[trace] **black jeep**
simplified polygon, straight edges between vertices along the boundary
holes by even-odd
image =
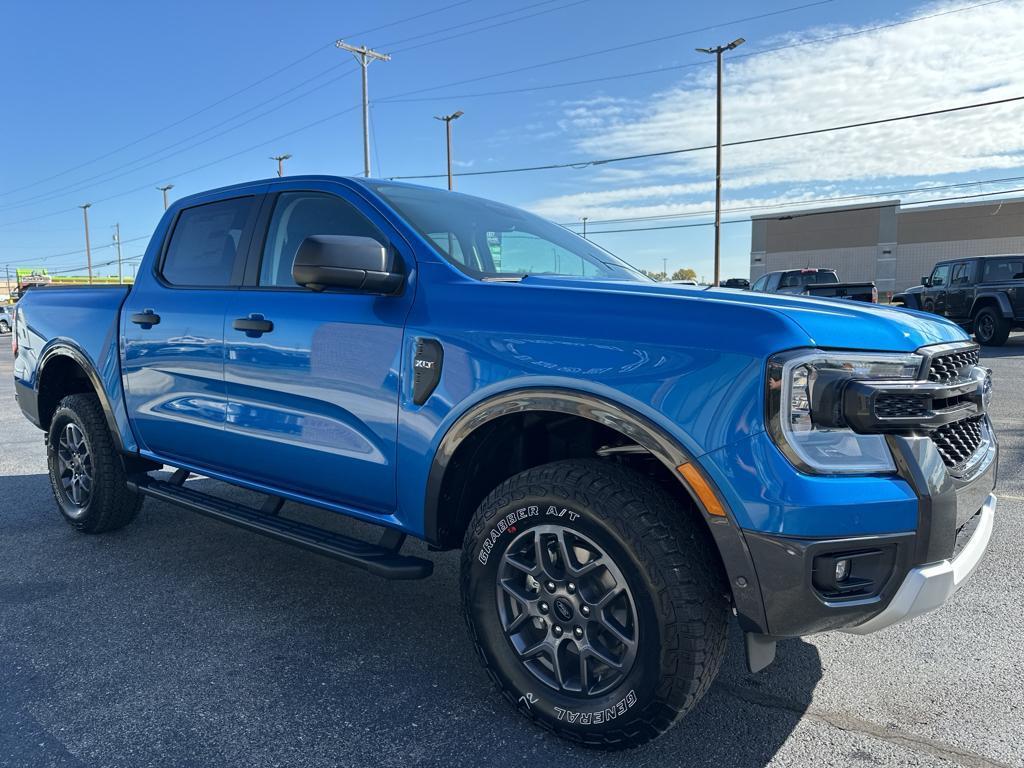
[[[999,346],[1005,343],[1011,331],[1024,329],[1024,255],[991,255],[943,261],[936,264],[930,276],[922,277],[922,285],[913,287],[893,296],[892,303],[941,315],[957,323],[972,333],[981,345]]]

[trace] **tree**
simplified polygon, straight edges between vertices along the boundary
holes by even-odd
[[[642,273],[647,276],[656,281],[661,282],[665,281],[668,279],[665,272],[657,272],[645,270],[641,270]]]
[[[672,276],[671,280],[697,280],[697,274],[695,270],[691,268],[682,268],[675,271]]]

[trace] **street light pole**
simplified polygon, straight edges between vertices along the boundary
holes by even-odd
[[[582,220],[582,237],[587,240],[587,225],[588,217],[583,215]]]
[[[369,107],[367,69],[370,62],[374,60],[387,61],[391,59],[390,55],[377,52],[364,46],[358,47],[347,44],[340,40],[336,40],[336,47],[350,52],[357,56],[362,72],[362,93],[364,152],[364,176],[368,178],[371,174],[370,154],[369,119]]]
[[[166,185],[157,187],[158,190],[162,191],[163,195],[163,199],[164,209],[167,210],[169,204],[168,197],[168,191],[174,187],[174,184],[166,184]]]
[[[452,133],[451,122],[463,116],[464,112],[460,110],[448,115],[439,116],[435,116],[435,119],[445,122],[446,132],[447,181],[449,191],[453,190],[452,151]]]
[[[118,266],[118,283],[123,284],[122,257],[119,223],[114,224],[115,229],[114,240],[116,245]]]
[[[90,202],[79,206],[83,212],[86,252],[87,258],[88,280],[90,286],[93,282],[93,278],[89,234],[88,209],[92,206]]]
[[[697,48],[697,52],[716,55],[716,171],[715,194],[714,247],[714,275],[712,285],[717,287],[720,283],[720,235],[722,145],[722,73],[723,53],[736,48],[745,42],[745,38],[738,38],[730,43],[712,48]]]
[[[283,176],[283,161],[293,158],[290,153],[281,154],[281,155],[271,156],[270,159],[277,161],[278,167],[277,174],[278,178]]]

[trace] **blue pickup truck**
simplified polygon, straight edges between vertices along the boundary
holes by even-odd
[[[773,661],[777,640],[830,630],[869,633],[939,607],[972,574],[993,535],[997,445],[987,413],[993,385],[975,346],[955,324],[932,315],[851,302],[657,284],[594,244],[527,212],[471,196],[381,181],[311,176],[244,183],[179,200],[156,228],[133,287],[40,288],[23,297],[14,320],[15,392],[26,416],[43,430],[53,490],[63,518],[85,534],[125,527],[147,495],[398,580],[428,577],[433,562],[402,549],[408,535],[438,550],[461,549],[461,591],[472,640],[496,685],[522,714],[564,737],[609,750],[643,743],[667,729],[699,701],[721,666],[730,616],[739,623],[751,672]],[[310,504],[380,526],[379,540],[357,540],[289,516],[286,502]],[[262,506],[240,506],[187,481],[192,473],[264,493]]]

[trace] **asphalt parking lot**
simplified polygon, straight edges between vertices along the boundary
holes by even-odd
[[[1024,408],[1024,336],[1017,335],[1007,347],[983,355],[995,373],[994,421],[1002,444],[997,522],[993,543],[980,569],[952,602],[936,613],[868,637],[828,634],[781,644],[777,662],[761,675],[746,675],[736,632],[721,676],[697,709],[678,727],[652,745],[623,754],[594,753],[570,746],[525,723],[495,691],[473,655],[458,607],[457,553],[433,554],[436,574],[422,582],[388,582],[316,556],[148,499],[137,522],[122,531],[99,537],[80,536],[61,520],[50,495],[41,433],[24,420],[13,399],[9,337],[0,337],[0,766],[417,766],[421,765],[838,766],[905,765],[1024,766],[1024,688],[1020,666],[1024,650],[1024,522]],[[295,514],[322,517],[317,510],[295,509]]]

